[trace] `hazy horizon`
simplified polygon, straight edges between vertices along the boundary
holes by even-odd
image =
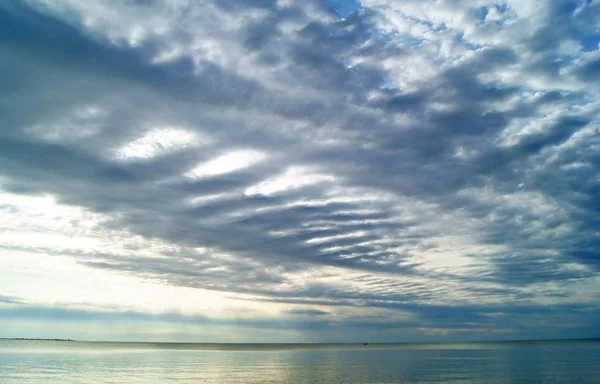
[[[484,339],[468,341],[395,341],[369,342],[361,342],[357,341],[353,342],[269,342],[216,342],[194,341],[171,341],[167,340],[157,341],[110,340],[90,340],[59,338],[38,338],[16,337],[0,337],[0,340],[29,341],[45,341],[68,342],[96,343],[151,344],[186,344],[209,345],[217,345],[221,344],[228,345],[293,345],[351,345],[355,346],[376,345],[398,345],[405,344],[409,345],[428,344],[483,344],[490,343],[553,342],[573,342],[600,341],[600,337],[582,338],[544,339],[510,339],[488,340]]]

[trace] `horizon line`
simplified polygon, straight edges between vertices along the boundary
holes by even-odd
[[[411,345],[412,344],[465,344],[488,343],[507,343],[530,342],[588,341],[600,341],[600,336],[596,337],[578,338],[532,339],[518,339],[496,340],[446,341],[403,341],[381,342],[358,341],[356,342],[209,342],[187,341],[134,341],[130,340],[126,341],[108,340],[87,340],[64,338],[37,338],[15,337],[0,337],[0,340],[29,341],[58,341],[79,342],[102,343],[132,343],[155,344],[191,344],[244,345],[380,345],[403,344]]]

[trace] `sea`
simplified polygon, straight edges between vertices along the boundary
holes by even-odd
[[[328,384],[369,383],[447,383],[460,384],[513,383],[575,383],[579,384],[600,383],[600,340],[427,344],[209,344],[183,343],[140,343],[10,340],[0,340],[0,384],[56,383],[213,383],[217,384],[238,383],[324,383]]]

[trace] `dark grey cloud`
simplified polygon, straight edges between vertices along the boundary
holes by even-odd
[[[300,315],[319,316],[328,315],[329,313],[330,312],[314,309],[292,309],[294,310],[289,310],[285,313]]]
[[[426,21],[428,36],[413,36],[422,42],[410,47],[401,34],[387,33],[381,26],[387,16],[373,1],[341,19],[319,2],[284,6],[274,1],[208,2],[203,12],[194,1],[180,9],[159,1],[123,5],[117,26],[102,7],[95,14],[69,1],[57,8],[12,1],[0,6],[0,64],[8,87],[0,103],[3,120],[0,135],[1,189],[21,195],[51,194],[62,204],[79,206],[108,217],[102,229],[119,230],[172,244],[175,249],[149,256],[109,250],[72,253],[85,266],[140,276],[173,285],[255,295],[262,301],[407,311],[430,327],[464,328],[474,324],[493,328],[492,312],[527,320],[527,310],[542,315],[539,300],[555,299],[557,314],[567,311],[564,301],[582,301],[597,279],[600,263],[598,162],[597,89],[589,85],[597,71],[596,50],[557,60],[568,42],[583,42],[598,15],[596,5],[583,2],[559,8],[554,2],[528,26],[521,16],[513,28],[499,24],[497,38],[486,36],[486,24],[447,42],[447,32]],[[120,159],[114,153],[158,127],[181,127],[208,139],[203,145],[190,146],[148,158]],[[267,157],[262,162],[224,173],[191,178],[184,175],[195,166],[240,149],[253,149]],[[453,43],[463,50],[459,61],[443,54],[441,46]],[[327,317],[329,310],[290,309],[287,314]],[[489,41],[475,49],[469,39]],[[307,274],[301,286],[291,276]],[[413,74],[417,57],[424,69]],[[594,297],[588,308],[598,307],[597,290]],[[152,22],[136,14],[156,14]],[[91,105],[102,112],[82,113]],[[28,247],[2,244],[4,250]],[[153,143],[159,149],[168,149],[168,143]],[[518,327],[518,321],[507,321],[506,327]],[[472,9],[465,1],[457,10]],[[97,22],[86,25],[86,15]],[[30,250],[52,254],[52,249]],[[128,26],[137,26],[140,38]],[[445,299],[454,305],[439,306]]]

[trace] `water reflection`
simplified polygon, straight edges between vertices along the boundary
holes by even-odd
[[[336,349],[209,351],[186,348],[165,348],[116,344],[61,345],[12,343],[0,340],[0,381],[7,384],[104,382],[121,383],[259,383],[457,383],[465,384],[490,383],[597,383],[600,372],[600,342],[551,344],[513,344],[465,348],[400,348]]]

